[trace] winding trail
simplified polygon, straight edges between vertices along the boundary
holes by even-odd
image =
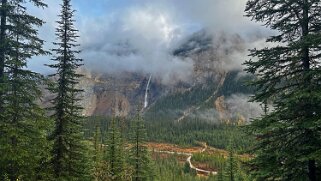
[[[217,175],[218,173],[214,171],[210,171],[201,169],[194,166],[191,161],[192,157],[192,155],[190,155],[187,159],[186,161],[189,163],[190,168],[196,170],[197,173],[201,173],[209,175]],[[202,153],[206,151],[208,147],[206,143],[203,144],[204,147],[201,151],[200,153]]]
[[[198,173],[201,173],[209,176],[210,175],[217,175],[218,173],[214,171],[211,171],[198,168],[193,165],[191,160],[193,155],[194,154],[181,152],[166,151],[154,150],[154,152],[161,153],[171,154],[174,155],[174,154],[179,155],[184,155],[189,157],[186,160],[186,161],[189,165],[190,168],[194,170]],[[203,143],[201,144],[205,147],[199,152],[202,153],[206,151],[208,147],[206,143]]]

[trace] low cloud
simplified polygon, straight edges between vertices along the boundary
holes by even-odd
[[[217,124],[221,122],[221,120],[219,118],[219,114],[213,107],[212,109],[198,110],[194,113],[190,115],[191,118],[204,121],[210,123],[217,123]]]
[[[250,119],[258,117],[263,113],[261,105],[258,103],[249,102],[249,95],[238,94],[234,94],[227,98],[226,97],[225,103],[231,118],[237,118],[240,116],[244,117],[246,121],[249,121]]]
[[[248,59],[248,49],[253,48],[258,45],[264,47],[264,38],[271,32],[259,24],[250,21],[250,19],[244,17],[244,13],[245,5],[247,0],[205,0],[200,1],[190,0],[179,0],[175,1],[169,0],[158,1],[140,0],[133,0],[128,3],[124,0],[122,0],[122,8],[108,8],[113,3],[102,0],[97,0],[93,6],[80,9],[75,13],[76,25],[79,30],[80,36],[79,42],[82,50],[81,56],[84,60],[85,66],[88,69],[105,73],[116,73],[125,71],[134,72],[140,72],[146,74],[151,74],[155,77],[160,78],[164,84],[172,83],[176,81],[189,81],[193,73],[193,60],[176,57],[172,56],[172,51],[176,48],[181,41],[193,33],[205,28],[213,38],[214,44],[219,42],[217,54],[220,58],[220,67],[225,70],[243,70],[242,63]],[[52,43],[55,39],[54,33],[56,25],[57,15],[60,10],[59,1],[44,0],[50,7],[44,10],[37,10],[31,8],[32,13],[44,19],[47,23],[44,27],[40,29],[40,35],[46,42],[45,46],[47,50],[53,47]],[[46,74],[52,71],[42,65],[50,63],[50,57],[38,57],[29,62],[30,69]],[[83,12],[87,8],[93,8],[98,6],[100,3],[99,14],[90,14]],[[217,40],[223,33],[228,40],[222,43]],[[84,0],[80,2],[73,1],[75,7],[79,7],[84,6]],[[239,42],[234,42],[236,34],[241,37]]]
[[[83,28],[82,37],[84,37],[81,42],[83,51],[81,56],[84,58],[86,67],[94,71],[113,73],[125,71],[134,72],[141,72],[147,74],[151,74],[162,79],[163,83],[168,83],[178,81],[187,81],[193,73],[193,61],[190,59],[183,59],[173,56],[171,53],[172,46],[184,35],[178,24],[172,20],[168,13],[148,6],[144,8],[131,8],[108,17],[102,17],[102,19],[88,20],[82,25]],[[87,28],[92,25],[95,27]]]
[[[242,71],[244,70],[245,66],[243,65],[246,60],[250,59],[249,54],[249,50],[255,48],[256,48],[260,49],[268,46],[268,43],[266,43],[265,38],[261,37],[257,37],[257,38],[253,40],[247,39],[237,34],[232,35],[228,35],[224,34],[225,35],[222,35],[218,38],[214,38],[214,45],[218,45],[215,48],[216,55],[220,61],[216,62],[217,65],[226,71],[231,71],[235,70]],[[224,40],[221,39],[223,38]]]

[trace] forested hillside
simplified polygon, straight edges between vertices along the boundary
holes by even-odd
[[[0,0],[0,181],[266,181],[321,181],[321,21],[321,0],[294,0],[288,1],[260,0],[148,1],[124,0],[112,1],[94,0]]]

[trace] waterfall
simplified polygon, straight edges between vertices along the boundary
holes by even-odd
[[[144,108],[144,109],[148,107],[148,95],[150,88],[150,86],[152,75],[150,75],[146,88],[145,93]]]

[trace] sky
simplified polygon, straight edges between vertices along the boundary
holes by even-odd
[[[238,34],[248,42],[247,47],[256,46],[261,46],[262,41],[259,37],[267,37],[271,32],[258,23],[251,22],[249,18],[244,17],[244,12],[246,0],[72,0],[73,7],[76,11],[75,18],[80,37],[78,41],[81,45],[82,52],[79,56],[84,59],[85,67],[90,70],[111,73],[115,73],[123,71],[131,71],[140,72],[153,75],[160,78],[165,82],[169,81],[174,77],[181,80],[187,79],[193,70],[193,60],[187,58],[174,57],[171,52],[185,39],[192,34],[203,29],[213,36],[223,32],[228,36]],[[46,41],[45,48],[49,49],[53,48],[52,42],[56,41],[54,33],[56,24],[57,16],[60,10],[60,0],[43,0],[48,4],[48,8],[44,9],[36,9],[29,6],[29,11],[33,14],[40,17],[47,22],[39,31],[40,37]],[[53,71],[43,65],[50,63],[50,57],[34,57],[29,64],[29,68],[37,72],[45,74],[51,73]],[[241,59],[245,59],[246,55],[239,55]],[[254,41],[252,36],[257,34]]]

